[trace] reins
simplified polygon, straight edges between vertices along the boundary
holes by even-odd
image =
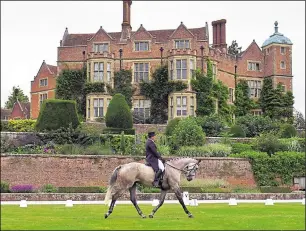
[[[187,173],[189,172],[187,171],[183,169],[184,170],[174,167],[172,164],[171,166],[168,162],[164,163],[171,167],[182,172]],[[194,169],[196,165],[195,163],[194,167]],[[191,170],[190,169],[190,171],[191,171]]]

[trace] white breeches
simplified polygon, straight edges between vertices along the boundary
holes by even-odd
[[[165,169],[164,165],[161,160],[158,159],[158,166],[160,170],[162,170],[163,173]]]

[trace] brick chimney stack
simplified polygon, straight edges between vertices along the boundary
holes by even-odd
[[[131,11],[131,7],[132,1],[130,0],[123,0],[123,20],[122,25],[121,40],[124,41],[125,41],[130,38],[131,32],[132,30],[130,16]]]
[[[215,48],[219,48],[221,51],[223,47],[227,49],[226,38],[226,21],[225,19],[221,19],[221,20],[214,21],[212,22],[213,30],[213,47]]]

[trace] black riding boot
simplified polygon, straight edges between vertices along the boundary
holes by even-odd
[[[159,183],[160,177],[162,173],[162,171],[160,168],[155,174],[155,176],[153,184],[154,187],[159,187]]]

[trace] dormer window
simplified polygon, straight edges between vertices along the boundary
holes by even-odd
[[[183,49],[190,48],[190,44],[189,40],[176,40],[175,43],[175,48],[178,49]]]
[[[149,42],[135,42],[135,51],[148,51],[149,49]]]
[[[109,44],[107,43],[101,43],[97,44],[94,44],[94,52],[96,53],[100,52],[98,53],[108,52],[109,50]]]

